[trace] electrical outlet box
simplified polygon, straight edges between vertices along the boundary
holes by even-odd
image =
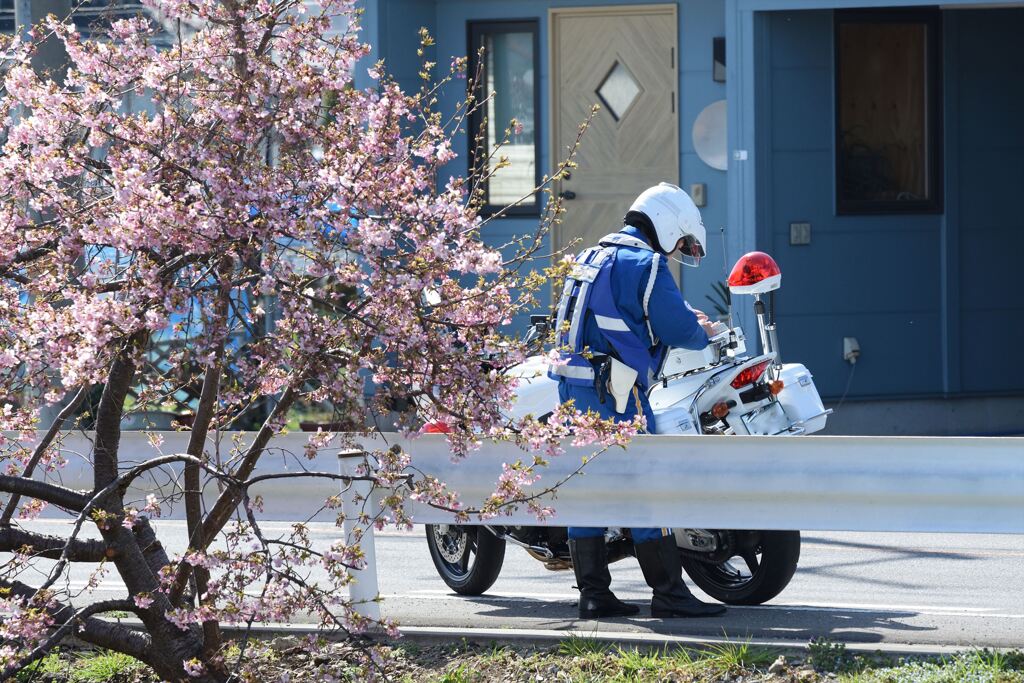
[[[808,222],[794,222],[790,224],[790,245],[809,245],[811,242],[811,224]]]
[[[705,207],[707,202],[706,193],[706,184],[702,183],[696,183],[690,185],[690,195],[692,199],[697,207]]]
[[[851,365],[856,363],[861,352],[858,341],[855,337],[843,337],[843,360],[849,362]]]

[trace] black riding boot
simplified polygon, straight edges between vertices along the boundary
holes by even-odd
[[[604,536],[590,538],[570,539],[569,545],[576,581],[580,591],[579,608],[579,616],[583,619],[629,616],[640,613],[638,607],[620,601],[609,589],[611,578],[608,568],[607,551]]]
[[[669,535],[653,541],[635,544],[635,552],[646,581],[653,590],[651,609],[652,616],[664,618],[681,617],[707,617],[721,614],[727,611],[723,605],[704,603],[693,596],[683,581],[680,557],[674,536]]]

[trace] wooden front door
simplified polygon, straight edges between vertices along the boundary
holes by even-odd
[[[567,197],[563,221],[554,228],[553,247],[574,253],[595,244],[600,237],[618,230],[628,208],[639,192],[662,181],[679,183],[679,135],[677,50],[677,17],[675,4],[550,9],[551,61],[552,162],[562,160],[595,103],[601,107],[583,138],[577,158],[579,166],[555,189]]]

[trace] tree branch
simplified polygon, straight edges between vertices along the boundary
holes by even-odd
[[[69,605],[53,601],[47,611],[60,627],[29,654],[0,673],[0,680],[7,680],[20,670],[47,654],[62,638],[72,634],[92,644],[124,653],[144,661],[152,641],[150,636],[142,632],[114,623],[95,618],[91,615],[114,611],[138,612],[137,608],[133,602],[124,599],[101,601],[77,610]],[[37,591],[23,582],[0,579],[0,587],[8,590],[13,595],[30,601]]]
[[[75,539],[86,521],[94,510],[101,509],[110,512],[110,506],[106,498],[117,491],[117,499],[121,500],[124,491],[132,481],[151,469],[174,462],[198,462],[196,458],[185,454],[171,454],[154,458],[138,465],[120,475],[105,487],[94,494],[81,509],[70,535],[70,539]],[[135,541],[134,548],[124,546],[125,538],[121,533],[128,531],[116,524],[112,530],[108,526],[99,524],[100,530],[116,563],[121,560],[121,551],[137,552],[148,569],[149,564],[143,555],[137,537],[131,536],[131,540]],[[56,564],[50,571],[48,579],[42,584],[40,589],[48,589],[54,584],[69,561],[69,549],[66,545]],[[140,576],[128,575],[122,570],[121,575],[130,590],[148,590],[155,588],[157,572],[152,570],[149,577],[154,585],[141,588],[132,584],[132,580],[141,580]],[[205,463],[199,462],[201,467],[216,476],[227,477]]]
[[[101,490],[118,477],[118,451],[121,431],[120,426],[126,397],[135,373],[135,363],[133,357],[134,346],[142,342],[145,333],[137,332],[127,339],[125,345],[117,354],[111,366],[96,414],[96,438],[93,451],[94,467],[94,490]]]
[[[38,499],[74,511],[81,511],[88,503],[90,499],[87,493],[67,488],[48,482],[5,475],[0,475],[0,491]]]
[[[290,407],[295,399],[296,393],[294,386],[289,386],[283,393],[277,404],[261,426],[254,439],[247,449],[238,467],[231,475],[237,480],[245,480],[252,472],[270,440],[276,430],[275,426]],[[220,532],[243,497],[242,489],[238,487],[228,487],[219,496],[212,509],[207,515],[202,526],[200,537],[205,543],[196,550],[204,550],[211,540]],[[173,604],[178,604],[180,600],[191,573],[191,566],[187,563],[180,563],[173,587],[167,595]]]
[[[16,528],[0,528],[0,552],[13,552],[25,547],[30,547],[34,556],[50,559],[60,559],[65,548],[68,548],[68,560],[72,562],[99,562],[106,559],[107,545],[102,541],[93,539],[89,540],[70,539],[65,537],[39,534]]]
[[[26,479],[31,478],[35,468],[50,445],[56,437],[66,420],[78,407],[88,393],[89,384],[81,387],[76,395],[60,412],[36,447],[34,452],[22,475]],[[9,526],[11,520],[20,500],[20,495],[15,494],[10,499],[0,519],[0,526]]]
[[[225,348],[225,330],[215,325],[213,333],[218,335],[214,361],[206,370],[191,432],[186,452],[202,462],[206,437],[216,410]],[[186,462],[184,473],[186,517],[190,548],[204,548],[202,510],[202,496],[199,464]],[[229,281],[231,261],[225,257],[218,265],[218,277],[220,289],[213,315],[214,320],[223,325],[227,314],[231,291]],[[216,622],[208,621],[203,623],[204,639],[204,652],[211,657],[220,646],[221,634]],[[209,580],[209,571],[202,567],[196,567],[192,570],[195,581],[195,595],[200,597],[200,602],[206,594]]]

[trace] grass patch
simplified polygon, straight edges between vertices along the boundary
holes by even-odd
[[[781,654],[776,649],[753,646],[747,641],[730,641],[702,648],[670,646],[659,649],[621,645],[576,634],[553,646],[507,645],[460,640],[444,645],[420,645],[409,643],[380,647],[375,656],[383,679],[406,683],[657,683],[715,683],[744,681],[748,683],[1024,683],[1024,652],[969,651],[954,656],[895,660],[880,654],[850,653],[844,645],[831,641],[816,641],[804,652]],[[304,653],[299,647],[280,652],[257,648],[252,652],[260,679],[270,681],[288,676],[292,683],[364,682],[368,674],[361,664],[362,644],[338,643],[322,653]],[[92,652],[76,653],[64,650],[46,657],[15,677],[16,683],[154,683],[156,678],[144,664],[124,655]],[[229,646],[224,654],[237,656],[238,652]]]
[[[756,669],[770,666],[779,654],[776,650],[767,648],[750,646],[749,640],[741,642],[729,641],[725,643],[711,645],[703,652],[696,663],[707,667],[722,674],[738,672],[747,669]]]
[[[811,644],[807,653],[783,656],[778,649],[753,646],[747,641],[731,641],[702,648],[666,647],[659,650],[622,646],[574,634],[551,648],[523,647],[482,647],[438,648],[433,664],[408,673],[404,680],[434,683],[468,683],[553,681],[575,683],[660,683],[667,680],[685,683],[715,683],[742,679],[762,683],[987,683],[1024,683],[1024,653],[967,652],[953,657],[895,661],[883,655],[852,654],[840,642],[820,641]]]
[[[610,650],[610,646],[606,643],[593,639],[573,634],[568,638],[560,642],[556,649],[559,655],[570,657],[582,657],[590,655],[603,655]]]
[[[906,662],[898,665],[878,668],[866,668],[856,672],[842,675],[839,680],[845,683],[1024,683],[1024,653],[1018,652],[1004,653],[981,650],[963,653],[935,660],[922,660]]]
[[[808,645],[808,652],[807,663],[817,671],[835,673],[852,673],[863,669],[867,664],[863,659],[851,655],[847,652],[845,644],[826,639],[812,639]]]
[[[471,672],[466,665],[461,665],[451,670],[447,671],[438,678],[438,683],[470,683],[475,680],[472,676]]]
[[[73,670],[70,680],[74,683],[128,683],[148,669],[145,664],[127,655],[116,653],[98,653],[91,656],[87,655],[80,657]]]
[[[130,683],[151,678],[148,674],[150,670],[145,664],[129,656],[118,653],[87,651],[74,654],[55,651],[15,674],[14,680],[18,683],[34,683],[46,680],[66,681],[70,683]]]
[[[659,653],[645,653],[636,648],[628,649],[617,648],[617,652],[612,664],[619,669],[616,676],[629,680],[645,680],[672,667],[673,660],[662,657]]]
[[[63,658],[59,651],[54,651],[20,671],[14,677],[17,683],[29,683],[32,681],[37,681],[47,676],[51,677],[63,674],[70,674],[71,668],[71,663]]]

